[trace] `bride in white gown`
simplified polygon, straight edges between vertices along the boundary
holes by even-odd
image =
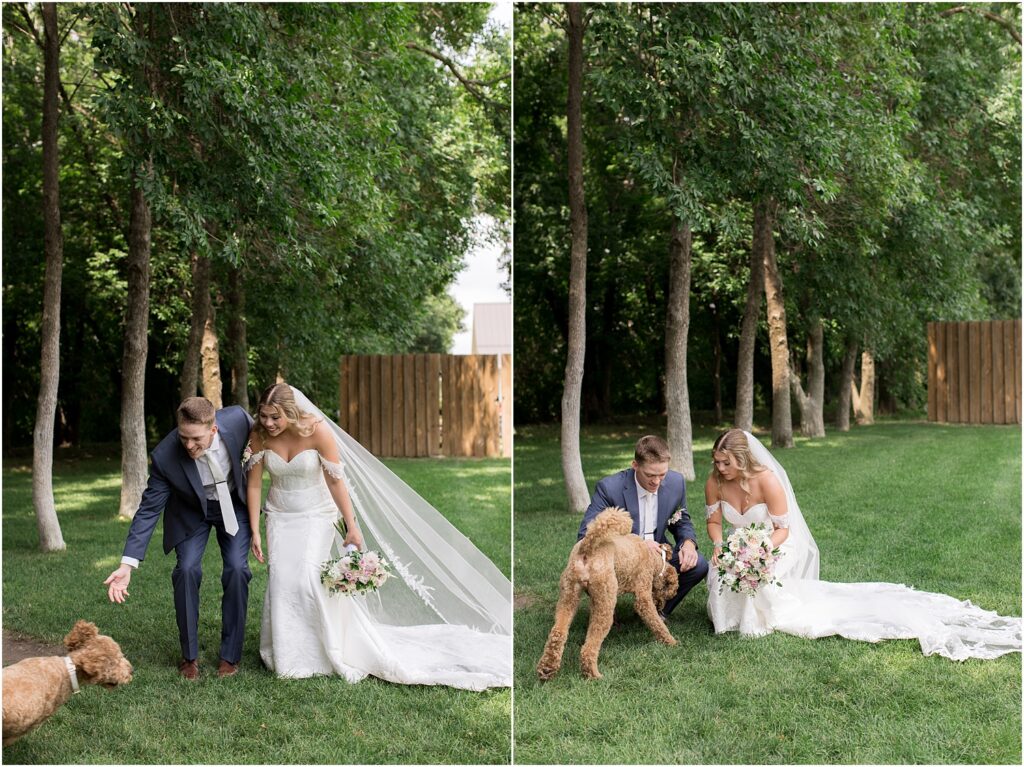
[[[885,639],[917,639],[925,655],[938,654],[954,660],[994,658],[1007,653],[1021,651],[1021,618],[1002,616],[946,595],[919,591],[898,583],[833,583],[818,580],[818,549],[801,513],[785,471],[758,440],[748,432],[735,429],[720,435],[713,448],[714,469],[705,486],[707,529],[715,549],[708,578],[708,611],[716,633],[734,631],[755,637],[778,631],[811,638],[835,635],[873,643]],[[718,555],[729,531],[723,531],[723,522],[737,529],[757,523],[769,525],[775,545],[782,547],[775,574],[781,585],[762,586],[752,597],[725,589],[719,595]]]
[[[501,572],[439,513],[317,409],[299,390],[279,383],[263,392],[246,460],[248,509],[253,532],[252,554],[264,562],[259,520],[263,468],[272,478],[266,504],[268,580],[262,618],[260,652],[265,665],[280,677],[297,678],[337,674],[354,683],[370,675],[401,684],[437,684],[474,690],[511,686],[511,585]],[[347,544],[376,549],[391,563],[394,574],[376,593],[362,596],[330,595],[320,580],[320,565]],[[348,532],[343,542],[333,528],[340,510]]]

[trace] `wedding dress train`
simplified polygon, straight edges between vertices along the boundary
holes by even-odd
[[[717,633],[735,631],[756,637],[777,631],[810,638],[838,635],[851,639],[872,642],[888,639],[918,639],[924,655],[937,654],[957,661],[972,658],[989,659],[1021,650],[1021,618],[1002,616],[951,596],[916,590],[901,584],[876,582],[842,583],[818,581],[818,550],[796,502],[786,472],[753,435],[747,433],[747,440],[756,459],[775,473],[786,493],[791,534],[782,545],[775,575],[781,585],[762,586],[752,598],[726,589],[720,594],[717,570],[712,565],[708,577],[708,612]],[[741,513],[722,499],[707,508],[707,517],[721,508],[723,523],[739,529],[756,523],[773,525],[766,503],[759,503]]]
[[[269,448],[250,457],[248,467],[262,461],[272,480],[266,504],[268,580],[262,619],[260,650],[264,663],[279,676],[296,678],[333,673],[353,683],[371,675],[396,683],[444,685],[473,690],[512,686],[511,587],[507,578],[467,539],[427,503],[336,425],[326,421],[336,435],[342,463],[327,462],[315,448],[298,453],[289,462]],[[396,571],[377,592],[358,596],[331,595],[320,581],[320,564],[335,555],[342,542],[333,526],[340,516],[322,473],[345,479],[367,548],[378,550]],[[301,409],[323,418],[323,414],[293,387]]]

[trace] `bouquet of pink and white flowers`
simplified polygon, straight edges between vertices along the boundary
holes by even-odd
[[[358,595],[379,589],[391,575],[390,564],[375,551],[360,552],[354,545],[346,547],[339,557],[327,560],[321,566],[321,581],[331,594]],[[340,535],[345,536],[345,529],[343,523],[339,523],[335,525]]]
[[[767,525],[755,523],[747,527],[735,529],[729,536],[718,558],[719,594],[726,588],[752,597],[762,585],[782,585],[774,576],[775,567],[781,551],[778,547],[774,547],[771,538],[771,530]]]

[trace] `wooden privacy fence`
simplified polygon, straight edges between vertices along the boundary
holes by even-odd
[[[511,355],[468,355],[409,354],[405,355],[345,355],[340,361],[340,426],[374,454],[383,457],[416,457],[437,456],[492,457],[511,454]]]
[[[1004,321],[942,322],[928,322],[929,361],[928,372],[928,421],[988,424],[1021,424],[1021,319]]]

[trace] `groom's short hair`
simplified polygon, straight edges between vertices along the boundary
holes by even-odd
[[[651,463],[658,463],[669,462],[671,459],[671,453],[667,442],[661,437],[654,435],[645,435],[638,440],[635,447],[635,461],[641,465]]]
[[[211,426],[215,423],[215,416],[216,410],[213,404],[208,399],[201,397],[190,397],[181,402],[177,411],[177,424],[199,424]]]

